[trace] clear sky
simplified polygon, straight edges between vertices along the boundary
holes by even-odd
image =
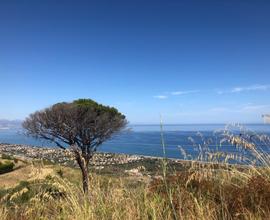
[[[270,1],[251,0],[221,1],[194,0],[162,1],[135,0],[113,1],[46,0],[42,1],[12,0],[0,0],[0,118],[13,119],[24,119],[29,113],[61,101],[69,101],[79,98],[91,98],[101,103],[114,106],[124,113],[131,123],[159,123],[159,115],[162,114],[164,123],[208,123],[231,122],[261,122],[261,114],[270,112]]]

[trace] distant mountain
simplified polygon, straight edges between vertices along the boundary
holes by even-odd
[[[18,120],[12,120],[0,119],[0,129],[16,129],[21,128],[22,121]]]

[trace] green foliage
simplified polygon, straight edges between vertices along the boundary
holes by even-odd
[[[28,187],[30,183],[27,181],[20,181],[19,186],[21,189],[25,187]]]
[[[15,158],[7,154],[2,154],[2,159],[11,160],[12,160],[14,159]]]
[[[73,103],[79,106],[84,106],[89,107],[93,106],[92,107],[100,106],[99,105],[98,103],[91,99],[77,99],[79,100],[74,100]]]
[[[122,116],[123,119],[126,117],[120,113],[116,108],[108,106],[105,106],[96,102],[91,99],[80,99],[73,101],[72,105],[73,104],[77,104],[76,105],[82,108],[94,109],[98,112],[100,113],[104,113],[106,112],[111,114],[114,115]]]
[[[5,174],[3,173],[11,172],[13,169],[15,165],[13,162],[8,162],[10,161],[4,163],[0,163],[0,174]]]

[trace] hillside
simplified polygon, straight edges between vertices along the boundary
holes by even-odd
[[[269,168],[258,168],[254,167],[248,168],[205,163],[175,163],[169,160],[165,161],[160,159],[147,159],[126,164],[105,165],[102,169],[98,166],[92,166],[90,179],[91,187],[89,197],[84,197],[81,187],[81,177],[79,168],[71,166],[65,166],[44,160],[34,159],[24,159],[12,157],[8,159],[16,164],[13,171],[0,175],[0,219],[111,219],[223,219],[265,219],[270,213],[270,191]]]

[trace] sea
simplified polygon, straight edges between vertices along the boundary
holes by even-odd
[[[239,149],[225,142],[220,146],[220,142],[223,138],[222,134],[226,125],[222,124],[179,124],[175,125],[149,125],[129,125],[127,129],[101,145],[98,149],[98,151],[105,152],[131,154],[159,157],[165,156],[169,158],[186,159],[196,159],[199,153],[199,148],[207,142],[208,148],[212,151],[217,151],[233,153],[239,153]],[[21,144],[43,147],[56,147],[55,144],[42,140],[37,140],[25,135],[23,129],[0,129],[0,143]],[[241,126],[250,131],[257,134],[261,134],[270,135],[270,124],[247,124]],[[264,151],[270,153],[269,146],[262,146]],[[239,132],[236,128],[235,133]],[[163,140],[164,146],[162,143]]]

